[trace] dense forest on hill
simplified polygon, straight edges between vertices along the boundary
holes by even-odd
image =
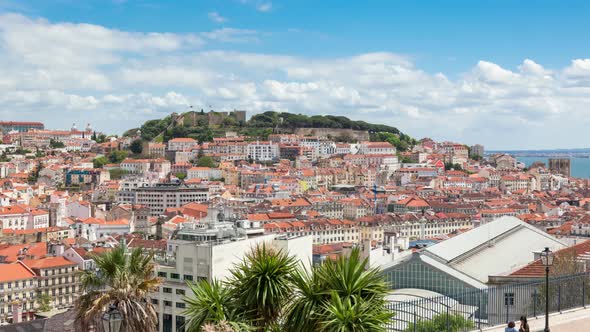
[[[362,121],[355,121],[343,116],[323,115],[316,115],[310,116],[285,112],[268,111],[253,116],[244,123],[235,120],[231,114],[218,125],[210,125],[206,119],[206,113],[196,113],[203,117],[195,123],[189,123],[182,120],[180,124],[174,123],[171,116],[160,119],[146,121],[141,127],[129,130],[123,135],[130,136],[136,135],[138,129],[141,130],[141,139],[147,141],[155,141],[164,142],[177,137],[190,137],[202,142],[210,141],[215,137],[223,137],[226,131],[234,131],[241,135],[247,136],[253,139],[265,140],[274,132],[288,132],[300,128],[314,128],[347,129],[365,131],[369,132],[372,141],[388,141],[397,147],[399,151],[405,151],[417,142],[412,138],[395,127],[381,124],[373,124]],[[334,137],[334,139],[346,141],[351,139],[344,136]]]

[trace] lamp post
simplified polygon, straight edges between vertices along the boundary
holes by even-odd
[[[549,325],[549,272],[551,265],[552,267],[554,257],[552,252],[547,246],[541,253],[541,259],[542,263],[545,267],[545,281],[546,279],[545,286],[546,286],[545,293],[545,327],[544,332],[550,332]]]
[[[103,328],[105,332],[120,332],[121,327],[123,319],[122,320],[122,315],[114,304],[111,304],[108,311],[103,314],[101,318],[103,324]]]

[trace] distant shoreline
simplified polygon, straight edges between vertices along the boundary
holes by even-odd
[[[583,149],[565,149],[543,150],[498,150],[486,151],[485,155],[490,155],[500,153],[505,153],[517,157],[527,157],[550,158],[590,158],[590,148]]]

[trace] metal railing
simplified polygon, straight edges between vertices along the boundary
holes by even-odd
[[[408,301],[391,302],[386,306],[395,314],[387,327],[389,331],[418,332],[442,331],[455,332],[470,331],[505,324],[510,321],[518,321],[521,316],[532,317],[544,316],[545,312],[545,299],[546,285],[544,279],[525,283],[510,284],[445,296],[426,298]],[[585,273],[550,278],[549,285],[549,312],[553,313],[580,307],[585,307],[590,301],[590,273]]]

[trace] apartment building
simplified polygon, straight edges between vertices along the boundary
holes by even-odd
[[[180,151],[188,149],[192,149],[198,145],[197,141],[191,138],[175,138],[168,141],[168,150],[171,151]]]
[[[67,171],[65,177],[65,182],[66,186],[79,185],[92,185],[96,186],[110,180],[110,172],[104,169],[86,168],[74,168]]]
[[[145,142],[143,145],[142,150],[142,154],[150,158],[154,158],[165,157],[165,151],[166,145],[161,143],[149,142]]]
[[[460,230],[465,230],[472,229],[474,226],[472,221],[468,216],[464,215],[456,214],[457,216],[452,218],[450,217],[438,220],[421,220],[418,218],[409,219],[404,221],[396,222],[390,224],[384,227],[384,236],[394,236],[405,238],[423,239],[444,236]]]
[[[279,149],[279,145],[268,141],[264,142],[257,142],[259,141],[248,144],[247,149],[247,157],[257,161],[270,161],[277,160],[280,154]]]
[[[32,208],[27,205],[15,205],[13,206],[0,207],[0,230],[14,230],[37,229],[45,228],[49,227],[49,213],[48,211]]]
[[[339,243],[344,242],[355,243],[359,243],[360,239],[360,230],[356,222],[344,219],[331,219],[317,218],[310,221],[284,221],[268,222],[263,226],[266,232],[272,234],[283,234],[289,237],[294,236],[311,236],[313,240],[313,245]]]
[[[6,323],[17,323],[22,321],[26,321],[34,319],[37,282],[35,280],[36,275],[30,268],[18,260],[17,262],[9,264],[0,264],[0,326]]]
[[[121,191],[117,194],[117,202],[120,204],[137,204],[150,208],[150,216],[158,216],[164,213],[167,208],[178,208],[186,204],[193,202],[206,202],[209,198],[209,192],[207,187],[189,187],[176,184],[161,184],[153,186],[135,188],[131,190]]]
[[[52,308],[61,309],[72,308],[81,291],[79,277],[77,273],[78,269],[78,264],[61,256],[47,257],[39,259],[26,259],[22,262],[35,273],[36,288],[35,289],[37,299],[44,295],[50,298],[49,304]]]
[[[222,177],[222,171],[221,169],[206,167],[192,167],[187,170],[187,179],[192,179],[196,178],[201,179],[218,179]]]
[[[209,225],[192,224],[180,230],[175,238],[167,242],[166,259],[159,260],[157,269],[158,276],[164,280],[157,292],[152,295],[150,300],[156,309],[160,323],[158,328],[160,332],[175,331],[185,331],[183,325],[186,320],[184,316],[186,305],[183,298],[190,295],[190,289],[185,282],[195,282],[199,280],[223,280],[230,276],[230,269],[243,260],[244,255],[254,246],[258,244],[266,243],[282,250],[295,257],[308,267],[312,259],[312,244],[311,237],[282,237],[275,234],[263,234],[263,230],[259,223],[251,223],[247,221],[239,221],[236,229],[233,223],[216,223]]]
[[[366,141],[360,143],[358,147],[358,154],[364,154],[368,155],[377,154],[396,154],[396,149],[391,143],[387,142],[370,142]]]

